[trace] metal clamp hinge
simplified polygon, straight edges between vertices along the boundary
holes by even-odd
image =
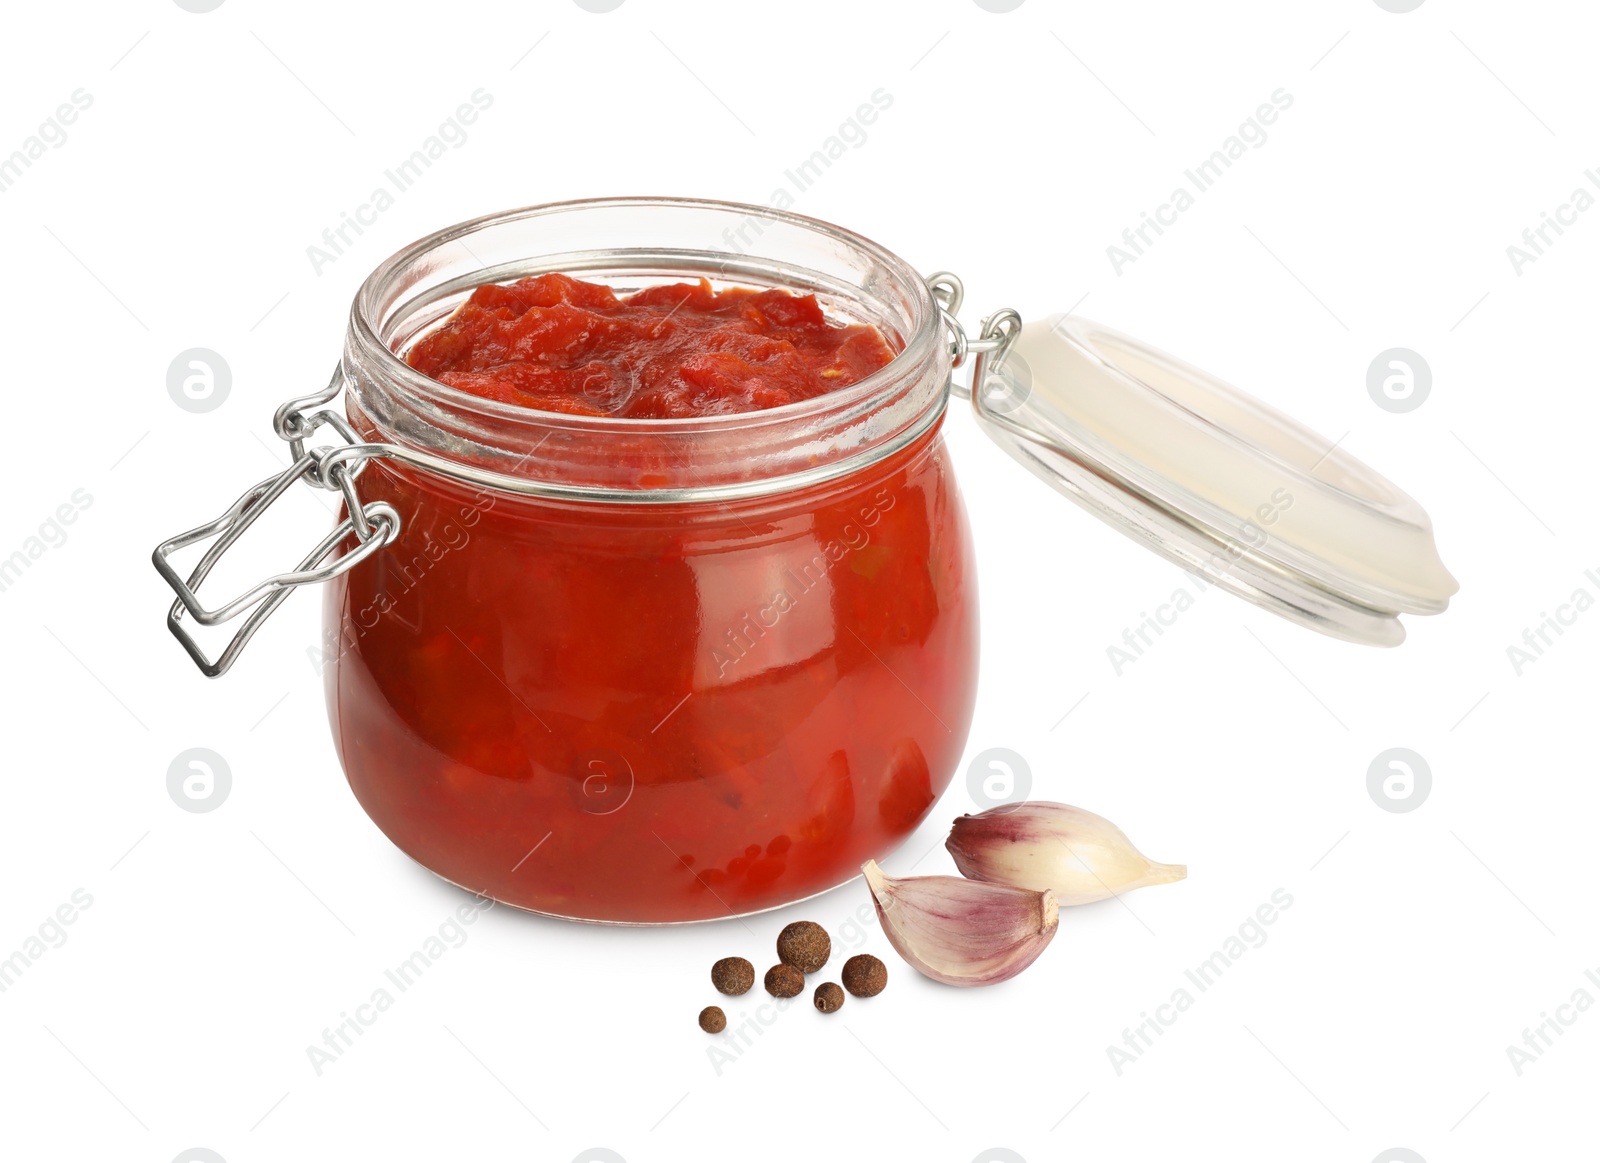
[[[307,415],[305,410],[331,401],[342,389],[342,376],[337,370],[328,388],[314,395],[289,401],[278,410],[273,423],[277,434],[289,443],[296,460],[289,468],[252,486],[220,517],[161,543],[152,554],[154,566],[178,597],[168,612],[167,625],[205,676],[214,677],[226,672],[258,628],[296,587],[337,578],[396,540],[402,527],[398,512],[386,502],[362,503],[355,482],[371,455],[342,416],[325,409]],[[277,499],[297,481],[342,494],[346,517],[290,571],[269,577],[225,604],[209,609],[202,604],[197,590],[219,559]],[[209,659],[182,623],[186,611],[199,625],[216,626],[248,612],[248,617],[216,660]],[[170,559],[177,550],[216,537],[186,580],[175,569]],[[320,426],[332,427],[347,443],[307,449],[306,441]],[[353,536],[357,545],[331,560],[326,560],[339,544]]]
[[[949,349],[953,370],[962,368],[971,353],[987,357],[986,362],[989,369],[996,369],[1003,363],[1006,355],[1021,329],[1021,316],[1014,309],[1004,308],[982,319],[977,337],[970,337],[957,317],[964,300],[964,288],[961,280],[951,272],[941,271],[928,276],[925,280],[938,306],[942,320],[949,335]],[[971,388],[952,381],[951,392],[959,397],[967,398]]]

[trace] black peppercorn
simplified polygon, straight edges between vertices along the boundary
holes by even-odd
[[[841,1007],[844,1001],[844,992],[838,984],[831,982],[827,982],[818,986],[814,994],[814,1004],[817,1010],[823,1013],[833,1013]]]
[[[764,980],[764,986],[768,993],[777,998],[793,998],[801,993],[805,985],[805,976],[801,970],[791,965],[780,963],[767,971]]]
[[[718,961],[712,966],[711,979],[715,988],[723,994],[733,996],[744,994],[753,986],[755,978],[753,966],[748,960],[737,957],[728,957]]]
[[[698,1024],[703,1031],[710,1033],[721,1033],[726,1027],[727,1023],[724,1011],[718,1006],[708,1006],[701,1011],[698,1018]]]
[[[777,952],[781,962],[795,967],[808,974],[817,971],[827,963],[831,952],[831,942],[825,929],[814,922],[800,921],[787,925],[781,932],[777,941]]]
[[[887,977],[886,967],[881,960],[870,954],[858,954],[848,959],[843,966],[841,980],[845,989],[855,997],[864,998],[875,996],[885,988]]]

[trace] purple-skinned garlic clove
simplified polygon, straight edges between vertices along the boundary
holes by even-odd
[[[957,986],[981,986],[1007,981],[1031,964],[1055,936],[1058,922],[1056,902],[1052,894],[945,876],[931,876],[897,879],[886,876],[876,863],[869,860],[862,868],[885,933],[895,950],[917,971],[934,980]]]
[[[974,880],[1036,890],[1052,890],[1061,906],[1093,903],[1142,887],[1173,882],[1186,878],[1187,866],[1156,863],[1143,856],[1117,826],[1092,812],[1060,803],[1024,802],[957,818],[945,844],[963,875]]]

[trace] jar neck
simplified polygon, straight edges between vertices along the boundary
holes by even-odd
[[[354,303],[343,359],[352,420],[366,438],[414,449],[481,471],[572,488],[585,500],[691,501],[786,491],[858,471],[913,443],[939,422],[952,371],[938,311],[925,283],[913,268],[874,243],[826,224],[761,207],[656,198],[565,203],[510,212],[440,231],[387,261],[364,283]],[[544,412],[477,397],[425,377],[404,363],[404,351],[457,308],[475,286],[552,271],[604,282],[623,292],[666,281],[707,278],[718,284],[782,288],[796,294],[815,294],[830,317],[875,326],[898,353],[890,364],[846,389],[780,408],[691,419],[638,420]]]

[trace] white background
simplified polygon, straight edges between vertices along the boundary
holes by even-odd
[[[1600,167],[1590,5],[1430,1],[1404,15],[1367,1],[1023,5],[1000,15],[967,0],[770,6],[630,0],[602,15],[563,0],[366,5],[230,0],[202,15],[163,0],[23,7],[7,16],[0,155],[20,145],[80,87],[94,103],[0,198],[10,427],[0,557],[20,548],[80,488],[93,502],[0,598],[6,649],[6,801],[0,820],[0,958],[21,947],[78,888],[93,902],[0,997],[0,1157],[160,1161],[201,1145],[231,1162],[368,1158],[623,1159],[1372,1159],[1399,1145],[1434,1163],[1591,1152],[1600,1012],[1586,1010],[1519,1076],[1506,1049],[1600,974],[1593,869],[1597,612],[1586,612],[1519,676],[1506,649],[1580,588],[1600,597],[1592,496],[1597,389],[1593,343],[1600,213],[1585,214],[1519,275],[1505,250]],[[1189,863],[1189,881],[1069,912],[1044,959],[1005,987],[959,992],[914,978],[871,925],[854,939],[890,961],[891,989],[829,1019],[796,1005],[719,1073],[695,1024],[712,959],[737,952],[764,966],[780,924],[804,915],[838,932],[868,900],[860,884],[767,918],[672,930],[605,930],[492,911],[336,1063],[315,1074],[305,1053],[467,899],[404,859],[359,811],[336,766],[307,649],[318,637],[316,600],[288,601],[225,680],[204,682],[161,625],[168,595],[146,560],[156,541],[214,515],[282,456],[268,423],[280,400],[321,387],[338,356],[349,298],[371,267],[412,238],[486,211],[588,195],[677,193],[762,202],[879,87],[894,104],[795,205],[967,279],[970,318],[1007,304],[1031,316],[1072,308],[1187,357],[1294,414],[1397,482],[1428,508],[1461,595],[1393,652],[1339,644],[1212,592],[1119,677],[1105,651],[1185,577],[1047,491],[954,414],[947,428],[976,528],[983,589],[984,676],[968,754],[1007,746],[1030,762],[1034,796],[1085,805],[1119,822],[1154,859]],[[1280,87],[1294,105],[1139,261],[1116,273],[1105,250]],[[320,275],[305,251],[478,88],[494,99],[469,134]],[[1294,904],[1136,1063],[1117,1073],[1106,1054],[1280,887]],[[1417,350],[1432,368],[1432,395],[1405,415],[1379,409],[1365,389],[1368,363],[1393,345]],[[165,790],[168,764],[192,746],[224,756],[234,785],[217,811],[182,812]],[[1368,797],[1367,765],[1397,745],[1425,756],[1434,784],[1420,809],[1396,815]],[[227,359],[233,390],[217,410],[193,415],[167,395],[168,363],[198,345]],[[940,841],[950,818],[972,808],[963,771],[889,871],[950,872]],[[256,564],[281,570],[327,527],[316,498],[299,489]]]

